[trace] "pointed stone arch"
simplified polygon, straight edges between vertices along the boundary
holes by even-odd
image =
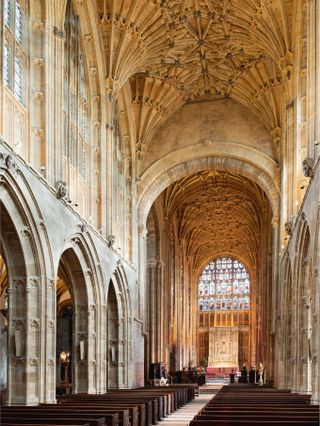
[[[296,245],[296,252],[295,277],[297,277],[296,288],[296,327],[297,333],[300,337],[297,343],[296,352],[296,367],[297,381],[296,383],[298,392],[305,393],[311,393],[311,372],[310,335],[311,317],[310,313],[311,289],[311,271],[312,267],[310,230],[305,213],[302,213],[298,229]]]
[[[19,170],[14,167],[9,170],[1,169],[0,212],[1,238],[0,251],[6,263],[8,275],[8,368],[7,398],[5,404],[32,405],[42,402],[55,402],[54,353],[54,305],[51,298],[54,286],[52,279],[52,258],[45,227],[39,206],[24,176]],[[41,381],[44,374],[47,379],[46,387]]]
[[[207,144],[200,142],[195,145],[177,150],[172,153],[166,155],[154,163],[142,174],[139,186],[139,197],[138,201],[140,226],[144,227],[147,219],[148,213],[154,201],[162,191],[174,182],[184,177],[192,175],[204,170],[217,170],[234,172],[253,180],[264,190],[268,197],[272,208],[275,223],[279,218],[279,204],[280,172],[278,164],[269,156],[254,148],[235,143],[214,142]]]
[[[72,370],[73,392],[78,393],[86,392],[89,393],[95,393],[104,389],[104,384],[100,381],[99,371],[101,367],[101,359],[99,355],[99,342],[101,338],[99,324],[99,319],[101,315],[101,287],[102,289],[101,277],[96,267],[97,262],[93,259],[86,239],[82,235],[78,234],[71,238],[69,242],[64,248],[60,257],[59,266],[57,271],[57,275],[61,274],[68,283],[70,291],[73,310],[72,351]]]
[[[131,358],[131,306],[126,276],[122,266],[118,265],[111,277],[109,282],[107,294],[107,389],[118,388],[127,388],[132,382],[132,378],[129,371],[129,367]]]

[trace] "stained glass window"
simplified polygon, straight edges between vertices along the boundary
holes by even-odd
[[[200,277],[198,286],[199,306],[199,311],[219,311],[246,310],[250,310],[250,277],[244,265],[236,259],[223,257],[210,262],[204,269]]]

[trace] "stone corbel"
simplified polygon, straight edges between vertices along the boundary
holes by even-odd
[[[38,20],[34,20],[36,21],[33,21],[32,25],[32,29],[36,32],[38,33],[42,33],[44,30],[45,26],[44,22]]]
[[[57,181],[55,187],[56,185],[56,197],[59,199],[64,199],[67,197],[68,193],[68,189],[66,183],[66,182],[61,181]]]
[[[288,51],[284,57],[280,58],[279,64],[282,70],[282,74],[284,78],[288,78],[286,79],[290,80],[293,68],[294,58],[294,56],[292,52],[290,51]]]
[[[109,76],[105,81],[106,85],[106,88],[107,98],[110,103],[114,100],[114,98],[117,94],[118,93],[120,88],[119,81],[114,79],[113,78]]]
[[[107,243],[109,248],[113,248],[115,243],[115,236],[113,235],[109,235],[107,238]]]
[[[44,58],[34,57],[33,60],[33,65],[36,67],[43,67],[44,65]]]
[[[32,129],[33,131],[34,136],[38,137],[42,139],[44,135],[44,130],[43,128],[39,128],[35,127]]]
[[[93,38],[92,34],[90,33],[86,34],[85,33],[84,38],[85,42],[90,43],[92,42]]]
[[[43,102],[45,97],[45,96],[44,92],[40,91],[33,91],[33,99],[36,101]]]
[[[305,158],[303,162],[303,172],[305,177],[313,178],[314,176],[314,169],[313,171],[314,164],[314,160],[310,158]]]

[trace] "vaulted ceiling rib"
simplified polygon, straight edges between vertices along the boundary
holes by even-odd
[[[186,243],[186,254],[194,262],[193,266],[196,270],[208,258],[218,255],[234,255],[246,260],[249,265],[254,266],[261,242],[262,223],[268,203],[266,196],[258,186],[250,180],[236,174],[217,171],[205,171],[176,182],[167,189],[164,194],[164,210],[167,223],[175,227],[178,238]]]

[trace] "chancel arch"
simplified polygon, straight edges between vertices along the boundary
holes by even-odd
[[[205,170],[216,169],[216,170],[234,172],[256,181],[267,194],[271,204],[274,216],[278,220],[279,210],[279,168],[274,160],[254,149],[235,144],[237,149],[231,154],[224,143],[216,142],[208,145],[205,143],[198,143],[196,148],[192,147],[175,151],[175,155],[170,154],[158,161],[145,171],[141,177],[141,181],[139,185],[139,205],[140,221],[141,225],[145,225],[147,215],[153,202],[160,193],[171,184],[180,179]]]
[[[264,329],[271,326],[272,317],[270,312],[272,271],[266,272],[266,260],[270,257],[273,237],[272,218],[273,212],[267,195],[256,182],[240,174],[229,170],[209,169],[190,174],[172,183],[158,196],[149,213],[147,224],[147,297],[146,306],[151,332],[149,336],[149,359],[156,363],[163,358],[171,368],[181,369],[200,364],[200,360],[214,364],[214,355],[210,349],[210,341],[209,332],[219,329],[227,332],[234,331],[233,340],[236,344],[237,357],[232,367],[238,369],[244,363],[249,367],[260,361],[266,362],[270,370],[269,375],[273,375],[272,367],[266,350],[270,337]],[[226,304],[222,310],[222,300],[219,299],[221,312],[201,311],[198,298],[199,292],[199,277],[210,260],[224,258],[245,268],[250,289],[250,303],[247,295],[243,295],[241,303],[232,315]],[[163,342],[161,348],[152,342]],[[168,277],[168,281],[165,285],[164,277]],[[263,326],[256,326],[260,322]]]

